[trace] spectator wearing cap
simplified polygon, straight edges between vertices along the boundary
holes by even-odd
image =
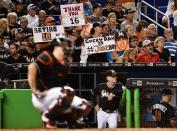
[[[106,22],[106,17],[102,16],[102,8],[101,4],[97,3],[96,2],[93,6],[93,15],[89,17],[88,22],[90,23],[94,23],[98,22],[103,23],[105,20]]]
[[[136,57],[135,63],[155,63],[158,62],[156,63],[160,62],[160,59],[158,54],[153,52],[153,44],[152,46],[153,43],[149,40],[145,40],[144,42],[143,40],[142,47],[142,52],[138,54],[137,59]]]
[[[8,13],[8,12],[7,8],[4,7],[4,3],[3,0],[0,0],[0,18],[6,18]]]
[[[116,29],[119,30],[120,30],[120,25],[118,24],[116,14],[113,12],[112,12],[108,14],[107,19],[108,24],[110,31],[111,33],[111,31]]]
[[[170,53],[168,49],[164,48],[165,41],[164,37],[160,36],[161,37],[157,37],[154,42],[154,52],[158,54],[160,58],[161,63],[162,62],[166,62],[171,63],[171,57]]]
[[[32,24],[31,26],[32,22],[33,22],[37,20],[38,20],[38,16],[36,15],[37,11],[37,7],[33,4],[29,4],[27,7],[28,15],[23,16],[26,17],[28,20],[28,27],[31,28],[32,28]]]
[[[103,16],[107,17],[109,13],[115,12],[114,11],[113,7],[114,3],[114,2],[110,0],[107,0],[106,2],[106,6],[105,7],[107,8],[103,9],[102,14]]]
[[[108,62],[107,56],[106,53],[95,53],[97,54],[92,54],[88,55],[87,62]],[[91,36],[90,38],[95,38],[102,37],[102,27],[101,23],[94,23],[92,29],[91,30],[91,34],[90,32]]]
[[[154,42],[154,41],[157,37],[157,26],[154,24],[150,24],[148,27],[148,39]]]
[[[174,40],[174,35],[172,29],[167,28],[167,29],[164,30],[165,42],[164,48],[168,49],[170,52],[171,57],[172,61],[173,62],[175,58],[176,57],[177,57],[176,55],[177,51],[177,41]]]
[[[173,128],[171,127],[176,128],[177,126],[177,122],[175,113],[176,109],[168,103],[172,100],[171,99],[172,91],[169,89],[165,88],[164,90],[163,88],[161,95],[162,93],[162,97],[161,102],[157,103],[152,106],[152,110],[153,118],[156,123],[156,127],[163,128]]]
[[[18,18],[27,14],[27,12],[25,8],[24,9],[25,6],[23,5],[25,5],[23,0],[17,0],[15,3],[15,9],[12,11],[15,12],[17,14]]]
[[[125,15],[126,19],[121,23],[121,31],[125,31],[125,26],[128,25],[132,25],[134,28],[135,31],[137,24],[138,26],[138,23],[135,19],[134,21],[134,16],[135,10],[133,10],[130,8],[125,10]]]
[[[45,25],[45,20],[47,16],[46,17],[46,12],[44,10],[40,10],[38,16],[39,19],[38,19],[31,23],[31,26],[34,27],[40,27]]]
[[[138,36],[134,34],[130,36],[129,39],[129,47],[132,48],[136,49],[137,48],[141,47],[140,43],[139,42],[139,38],[137,37]]]
[[[93,95],[93,104],[97,113],[97,118],[98,128],[106,128],[107,123],[108,124],[108,128],[116,128],[118,127],[117,123],[118,121],[118,117],[120,117],[118,113],[119,111],[119,103],[124,87],[122,83],[117,81],[117,74],[115,70],[107,70],[105,74],[106,81],[107,82],[98,84],[96,87],[91,90],[91,94]]]
[[[120,24],[125,20],[125,16],[124,18],[125,14],[125,13],[123,9],[122,2],[118,0],[116,0],[115,4],[114,11],[116,14],[117,18],[117,22]]]

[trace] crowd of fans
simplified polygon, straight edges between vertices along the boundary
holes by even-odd
[[[164,30],[163,36],[158,36],[158,29],[156,25],[148,22],[144,20],[137,20],[136,11],[134,7],[128,8],[123,6],[123,0],[107,0],[104,6],[99,3],[95,3],[95,1],[83,0],[71,0],[67,1],[43,0],[36,1],[32,0],[31,1],[25,0],[14,0],[6,2],[0,0],[0,61],[10,64],[17,63],[29,63],[35,60],[36,56],[43,50],[50,46],[50,42],[34,43],[32,27],[36,27],[57,25],[61,25],[60,18],[61,20],[60,5],[62,4],[83,3],[84,7],[84,16],[86,24],[81,26],[65,27],[65,37],[69,39],[72,43],[72,52],[73,50],[71,61],[74,62],[79,62],[83,63],[88,62],[133,62],[137,63],[142,62],[148,63],[155,62],[167,62],[169,63],[177,61],[177,41],[172,29],[168,28]],[[103,36],[115,35],[116,51],[110,52],[100,53],[89,55],[86,52],[84,40],[90,38],[105,37]],[[165,18],[161,19],[164,20]]]

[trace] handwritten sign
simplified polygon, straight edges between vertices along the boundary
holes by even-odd
[[[115,51],[116,49],[115,41],[115,37],[113,36],[106,36],[106,37],[90,38],[86,40],[84,40],[85,45],[86,49],[86,53],[88,54],[92,54],[99,53],[108,52]]]
[[[61,13],[62,25],[66,27],[73,26],[83,25],[85,24],[84,13],[83,7],[83,3],[78,3],[80,4],[72,4],[60,5],[61,11]]]
[[[36,43],[41,42],[49,42],[53,40],[55,38],[64,38],[64,27],[60,25],[58,26],[49,26],[37,27],[33,27],[34,42]]]

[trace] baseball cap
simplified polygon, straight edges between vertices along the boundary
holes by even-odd
[[[168,95],[172,95],[172,93],[170,89],[163,89],[162,92],[162,96]]]
[[[153,41],[148,40],[144,40],[142,44],[143,47],[148,45],[153,43],[151,42]]]
[[[115,40],[121,39],[122,38],[127,39],[127,36],[125,31],[120,31],[116,33],[115,36]]]
[[[15,5],[22,4],[24,4],[24,1],[22,0],[17,0],[15,3]]]
[[[103,6],[99,3],[95,3],[93,6],[93,10],[97,8],[101,8]]]
[[[138,40],[138,39],[137,35],[133,34],[135,35],[131,35],[129,38],[129,42],[131,42],[133,40]]]
[[[116,71],[112,69],[113,70],[107,70],[106,72],[106,76],[117,77],[117,72]]]
[[[93,24],[93,28],[98,27],[102,27],[102,24],[100,22],[96,22],[94,23]]]
[[[28,12],[30,9],[35,9],[37,7],[33,4],[29,4],[27,7]]]
[[[136,12],[136,11],[130,8],[129,8],[125,10],[125,15],[129,14],[127,13],[132,13]]]

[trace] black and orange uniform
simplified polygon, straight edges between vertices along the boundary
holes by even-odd
[[[61,86],[66,85],[67,75],[69,72],[69,64],[67,62],[63,61],[59,61],[55,58],[51,52],[47,51],[43,51],[37,58],[35,63],[36,63],[38,75],[37,86],[38,90],[42,91],[47,90],[54,87],[63,87]]]

